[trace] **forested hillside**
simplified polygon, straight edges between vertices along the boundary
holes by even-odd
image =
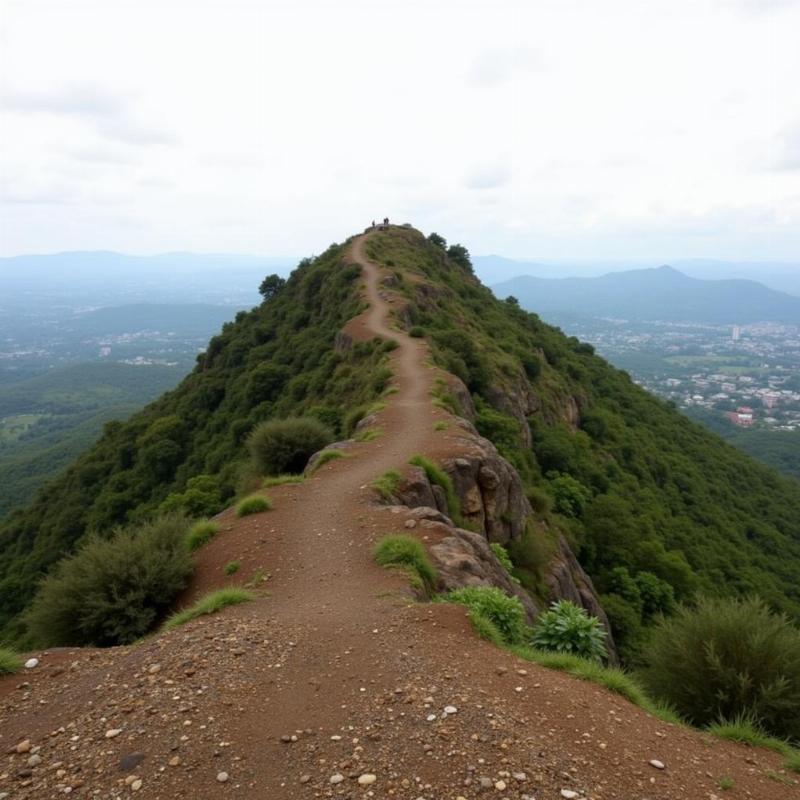
[[[377,342],[358,344],[346,351],[334,348],[336,333],[362,307],[357,288],[360,270],[342,264],[342,246],[333,246],[321,257],[303,262],[286,282],[274,276],[262,285],[263,304],[249,312],[241,312],[214,337],[192,373],[175,389],[167,393],[125,422],[108,422],[101,439],[56,480],[44,487],[29,507],[12,515],[0,528],[0,624],[10,636],[8,624],[31,599],[39,578],[90,530],[108,534],[116,524],[148,516],[172,494],[173,506],[184,498],[189,480],[197,478],[187,490],[202,514],[217,511],[235,494],[237,483],[247,482],[244,440],[256,422],[301,412],[319,417],[339,435],[345,435],[358,417],[360,404],[369,403],[384,387],[389,375],[381,365],[386,346]]]
[[[380,236],[371,244],[371,256],[387,266],[403,268],[396,273],[411,303],[408,313],[416,334],[430,337],[438,362],[465,381],[477,410],[476,425],[516,465],[528,487],[530,499],[545,523],[566,530],[602,594],[601,598],[625,653],[634,657],[645,628],[656,613],[700,591],[706,594],[759,594],[776,607],[800,619],[800,492],[797,484],[760,465],[634,384],[629,376],[595,355],[591,346],[568,337],[511,301],[499,301],[473,277],[467,252],[457,246],[446,249],[439,236],[424,244],[410,231],[404,236]],[[438,290],[402,278],[416,271]]]
[[[701,591],[707,594],[757,594],[800,619],[800,495],[797,485],[747,457],[636,386],[626,375],[595,355],[591,347],[561,333],[510,301],[499,301],[473,277],[468,252],[433,235],[429,241],[413,229],[393,229],[370,239],[370,257],[396,271],[395,281],[410,303],[397,320],[415,336],[428,337],[437,363],[463,380],[470,395],[440,388],[438,402],[474,416],[476,425],[518,469],[542,528],[565,530],[597,585],[625,655],[634,661],[643,635],[654,615]],[[342,246],[333,246],[321,257],[303,262],[285,284],[275,276],[263,283],[264,304],[250,312],[242,312],[213,339],[192,373],[178,386],[125,423],[109,424],[101,441],[0,529],[2,619],[8,634],[20,633],[12,620],[31,598],[37,578],[90,529],[106,533],[118,522],[142,519],[157,509],[182,504],[205,515],[223,506],[248,480],[244,440],[258,421],[302,413],[318,417],[345,438],[391,377],[383,361],[390,344],[371,342],[336,348],[336,334],[360,309],[358,268],[347,265]],[[511,560],[525,566],[534,557],[530,539],[510,547]],[[517,576],[524,583],[532,578],[521,567]]]

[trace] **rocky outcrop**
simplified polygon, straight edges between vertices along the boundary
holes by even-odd
[[[460,526],[449,518],[446,495],[441,487],[431,483],[423,469],[412,467],[396,492],[395,501],[406,509],[406,527],[423,529],[441,581],[440,589],[445,590],[474,585],[498,586],[507,593],[519,597],[531,622],[552,600],[567,599],[601,620],[608,633],[607,643],[612,663],[617,661],[609,624],[590,579],[581,567],[563,536],[558,536],[555,552],[543,570],[548,596],[542,599],[534,598],[512,580],[488,546],[494,541],[504,546],[522,537],[529,528],[531,535],[552,536],[543,525],[536,524],[533,511],[524,493],[521,479],[512,465],[502,457],[490,441],[479,436],[469,421],[457,419],[461,431],[456,446],[459,456],[442,460],[441,465],[450,478],[461,505]]]

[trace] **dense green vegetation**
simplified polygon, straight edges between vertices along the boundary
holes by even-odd
[[[0,637],[17,640],[25,634],[18,615],[30,601],[39,579],[63,556],[69,554],[90,531],[104,537],[116,524],[146,520],[172,495],[188,495],[206,505],[209,492],[189,480],[209,475],[218,495],[218,508],[203,508],[203,515],[218,511],[234,498],[244,477],[251,478],[246,441],[251,431],[264,420],[294,416],[314,416],[340,437],[348,433],[386,386],[387,377],[383,361],[393,344],[374,340],[338,350],[333,346],[337,332],[363,308],[359,293],[360,268],[345,263],[343,244],[314,259],[307,259],[254,310],[240,313],[211,341],[192,372],[176,387],[125,422],[108,422],[99,441],[75,461],[59,478],[42,488],[28,507],[10,516],[0,527]]]
[[[708,725],[721,720],[732,721],[745,717],[774,735],[800,741],[800,630],[790,624],[785,616],[772,613],[761,601],[753,599],[700,599],[694,607],[682,607],[669,618],[662,619],[655,628],[647,649],[646,666],[641,672],[642,679],[651,693],[669,703],[690,722],[699,725]]]
[[[374,237],[368,247],[371,258],[392,268],[409,300],[407,322],[424,330],[438,364],[461,378],[470,391],[477,411],[476,425],[518,469],[537,515],[548,520],[548,530],[563,530],[598,587],[618,644],[629,662],[638,659],[645,636],[657,615],[700,593],[713,596],[759,594],[771,605],[800,619],[800,492],[795,483],[758,464],[635,385],[628,376],[595,355],[592,347],[560,332],[524,310],[512,299],[499,301],[473,277],[468,258],[451,259],[441,242],[425,241],[418,232],[393,230]],[[425,288],[403,276],[411,272],[425,277]],[[439,403],[452,406],[456,399],[439,394]],[[517,546],[508,547],[517,568]]]
[[[311,417],[304,418],[291,417],[284,419],[271,419],[257,425],[248,438],[247,445],[256,467],[261,474],[270,476],[302,473],[311,455],[321,450],[333,440],[333,432],[318,419]]]
[[[43,646],[84,645],[105,646],[130,643],[149,632],[187,583],[193,568],[186,541],[188,522],[184,517],[169,514],[135,526],[117,529],[109,539],[95,534],[86,539],[75,554],[61,561],[58,566],[43,582],[26,616],[31,641]]]
[[[0,647],[0,676],[9,674],[13,674],[19,671],[23,666],[21,658],[11,649],[4,647]]]
[[[165,391],[173,387],[185,372],[179,367],[110,364],[79,364],[52,370],[43,375],[0,386],[0,519],[32,498],[39,487],[62,471],[99,438],[106,423],[112,420],[124,420]]]
[[[711,430],[732,445],[765,464],[789,476],[800,479],[800,431],[772,430],[765,427],[742,428],[731,423],[720,414],[699,409],[691,409],[687,414]]]
[[[571,654],[594,661],[601,662],[608,656],[604,640],[607,634],[596,617],[589,617],[583,609],[565,600],[559,600],[537,617],[532,643],[538,649]]]

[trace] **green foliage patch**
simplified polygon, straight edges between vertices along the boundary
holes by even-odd
[[[372,488],[376,490],[384,501],[390,502],[394,496],[402,481],[402,476],[399,471],[391,469],[386,472],[370,484]]]
[[[267,511],[271,509],[272,505],[269,499],[262,495],[252,495],[239,502],[236,508],[237,517],[244,517],[250,515]]]
[[[391,535],[383,538],[376,545],[374,552],[374,558],[379,565],[386,567],[404,569],[415,578],[419,586],[429,592],[436,586],[437,574],[422,543],[414,537],[407,535]]]
[[[572,654],[588,660],[600,662],[608,656],[605,641],[606,633],[598,619],[587,614],[585,610],[566,600],[560,600],[551,604],[550,609],[539,615],[535,622],[532,641],[535,647],[541,650]]]
[[[442,597],[443,601],[457,603],[465,606],[473,613],[490,622],[499,633],[503,643],[510,645],[520,644],[525,640],[527,631],[524,610],[519,600],[515,597],[510,597],[497,587],[475,586],[468,586],[451,591]]]
[[[213,521],[207,520],[199,520],[192,525],[187,535],[186,542],[188,548],[191,553],[195,551],[210,541],[219,531],[219,525]]]
[[[265,475],[295,474],[302,473],[310,457],[322,449],[333,440],[333,432],[315,417],[291,417],[290,418],[269,420],[259,424],[248,437],[247,446],[257,468]]]
[[[150,631],[188,581],[192,566],[186,542],[188,521],[179,515],[166,515],[138,525],[117,529],[108,540],[95,535],[87,540],[74,555],[62,561],[57,569],[43,581],[26,618],[32,640],[44,646],[107,646],[131,643]]]
[[[800,631],[783,615],[774,613],[759,599],[701,598],[694,607],[680,606],[673,616],[661,619],[655,627],[648,646],[645,665],[640,674],[644,684],[653,695],[671,704],[689,721],[700,726],[747,717],[772,736],[800,741]]]
[[[18,673],[22,668],[23,664],[22,660],[16,652],[9,648],[5,647],[0,647],[0,675],[6,675]]]

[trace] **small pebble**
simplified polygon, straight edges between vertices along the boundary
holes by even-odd
[[[39,665],[39,659],[34,657],[27,660],[24,665],[26,669],[33,669]]]
[[[229,776],[227,772],[222,771],[217,774],[216,778],[217,782],[221,783],[225,783],[229,780]]]
[[[377,775],[366,773],[361,775],[358,779],[358,784],[364,786],[373,784],[377,779]]]
[[[334,784],[338,784],[344,781],[344,777],[341,773],[336,773],[329,778],[329,783]]]
[[[665,769],[665,764],[657,759],[653,759],[649,761],[649,764],[655,768],[661,770]]]

